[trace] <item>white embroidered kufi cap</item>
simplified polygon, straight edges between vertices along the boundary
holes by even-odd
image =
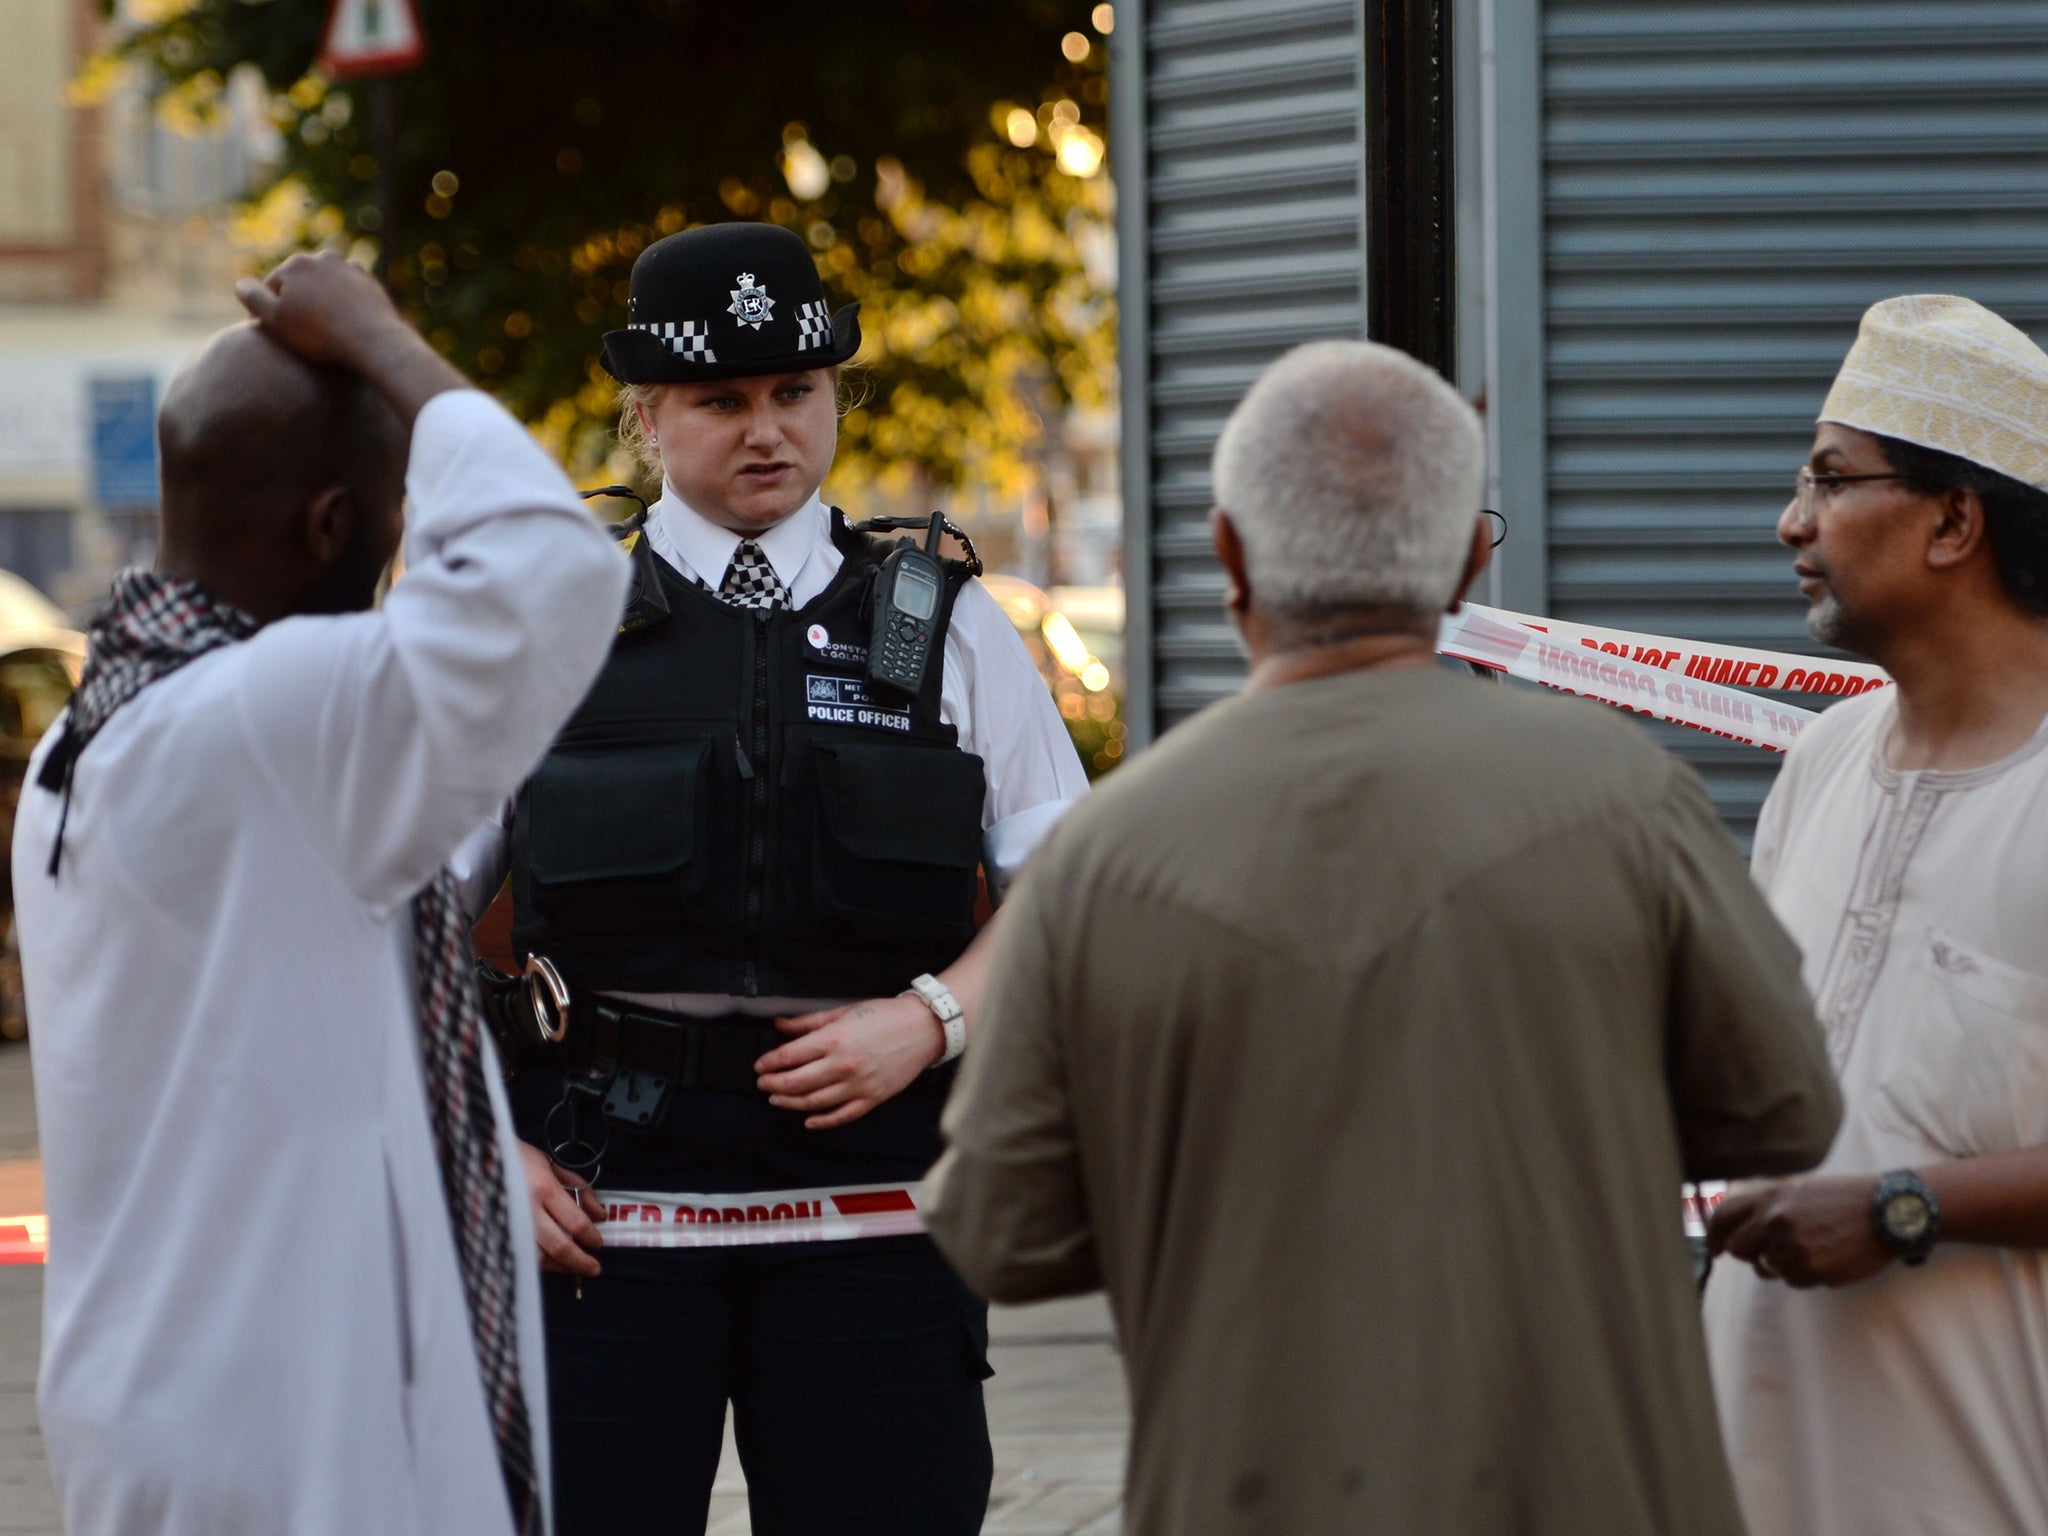
[[[1950,295],[1907,295],[1870,306],[1818,418],[1953,454],[2039,489],[2048,490],[2048,355],[2023,333],[1975,301]]]

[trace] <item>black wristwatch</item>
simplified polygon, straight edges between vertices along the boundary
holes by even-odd
[[[1940,1235],[1940,1210],[1933,1190],[1912,1170],[1898,1170],[1881,1177],[1872,1198],[1871,1215],[1877,1241],[1891,1254],[1910,1267],[1925,1263]]]

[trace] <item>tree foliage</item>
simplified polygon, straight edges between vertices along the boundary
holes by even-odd
[[[835,478],[981,484],[1011,491],[1042,443],[1047,415],[1106,391],[1112,364],[1106,176],[1066,174],[1052,150],[1078,131],[1099,158],[1105,97],[1102,47],[1085,0],[775,0],[749,5],[655,0],[416,0],[431,50],[427,67],[389,82],[327,82],[314,67],[327,7],[308,0],[160,0],[112,51],[153,71],[174,107],[204,114],[235,70],[253,66],[273,92],[283,159],[238,223],[255,259],[302,245],[338,241],[381,256],[392,288],[435,344],[592,469],[608,451],[612,388],[594,362],[600,332],[623,323],[630,263],[652,239],[693,224],[741,216],[782,222],[810,240],[833,300],[860,299],[871,343]],[[396,100],[396,130],[387,167],[374,102],[380,87]],[[390,174],[396,215],[387,228],[376,202],[380,173]]]

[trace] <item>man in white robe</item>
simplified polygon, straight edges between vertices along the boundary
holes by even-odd
[[[1728,1453],[1752,1536],[2041,1536],[2048,1524],[2048,630],[2048,358],[2021,333],[1968,300],[1923,294],[1875,305],[1824,406],[1811,456],[1777,531],[1792,549],[1814,637],[1881,663],[1897,682],[1828,711],[1794,748],[1761,817],[1753,872],[1800,948],[1844,1091],[1847,1116],[1827,1161],[1809,1178],[1738,1188],[1712,1218],[1711,1244],[1747,1264],[1716,1264],[1704,1313]]]
[[[239,292],[258,323],[221,333],[170,387],[162,415],[163,535],[157,572],[124,576],[112,609],[175,622],[123,632],[103,619],[81,694],[32,763],[17,822],[14,868],[50,1220],[39,1410],[69,1536],[504,1536],[545,1526],[545,1446],[526,1444],[545,1395],[529,1214],[504,1177],[516,1162],[490,1056],[477,1045],[452,1107],[435,1024],[475,1014],[444,953],[415,931],[452,848],[527,772],[596,672],[616,628],[628,572],[604,533],[520,426],[424,345],[368,277],[334,258],[299,258]],[[80,745],[66,738],[105,693],[95,681],[130,663],[152,669]],[[499,1291],[480,1283],[468,1257],[495,1210]],[[496,1181],[457,1186],[444,1133],[461,1139]],[[213,637],[165,669],[158,638],[195,628]],[[369,603],[404,531],[407,570],[377,611]],[[450,1203],[475,1213],[458,1239]]]

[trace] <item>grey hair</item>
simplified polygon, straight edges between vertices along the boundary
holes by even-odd
[[[1476,413],[1438,374],[1402,353],[1375,342],[1331,340],[1297,346],[1268,368],[1232,413],[1214,450],[1214,499],[1238,529],[1257,605],[1276,614],[1307,614],[1354,608],[1384,608],[1433,617],[1450,602],[1470,550],[1485,484],[1485,437]]]

